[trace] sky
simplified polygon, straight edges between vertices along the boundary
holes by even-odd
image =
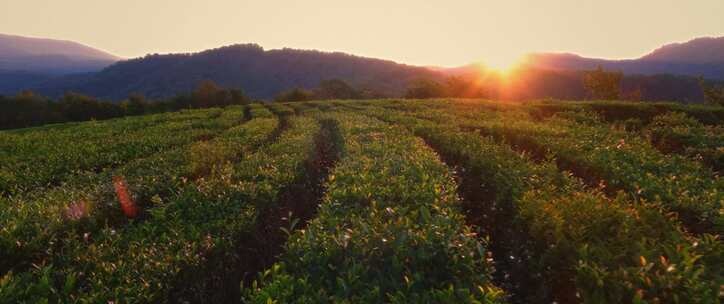
[[[150,53],[192,52],[237,43],[256,43],[269,50],[286,47],[351,53],[356,55],[387,59],[409,64],[453,67],[478,62],[501,68],[512,63],[523,54],[531,52],[568,52],[590,57],[614,59],[637,58],[667,43],[684,42],[696,37],[709,36],[724,36],[724,0],[532,0],[490,0],[409,0],[363,1],[328,0],[283,1],[207,0],[201,1],[179,0],[0,0],[0,33],[75,41],[127,58],[138,57]]]

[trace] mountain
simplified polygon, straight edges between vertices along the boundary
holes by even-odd
[[[659,62],[670,62],[694,64],[724,64],[724,37],[712,38],[714,37],[707,37],[703,38],[698,38],[685,43],[675,43],[667,45],[655,50],[651,53],[640,58],[640,60],[650,62],[654,61]]]
[[[589,70],[594,69],[599,65],[608,70],[620,70],[627,74],[640,74],[644,75],[667,74],[694,76],[702,76],[709,79],[724,80],[724,37],[717,38],[698,38],[685,43],[677,43],[664,46],[638,59],[620,60],[611,60],[582,57],[574,54],[560,53],[538,53],[528,55],[525,59],[526,65],[539,68],[558,70]]]
[[[342,53],[334,53],[305,50],[285,49],[265,50],[256,44],[245,44],[224,47],[191,54],[150,55],[140,58],[118,62],[97,73],[54,79],[32,89],[48,96],[58,96],[69,90],[103,98],[117,100],[125,98],[132,93],[139,93],[151,98],[161,98],[191,91],[203,80],[211,80],[222,86],[230,88],[241,88],[251,97],[268,99],[280,92],[294,87],[311,88],[315,87],[323,80],[338,78],[346,81],[356,87],[387,95],[397,96],[402,95],[409,82],[418,78],[442,79],[442,74],[425,68],[405,65],[385,60],[360,57]]]
[[[0,70],[0,95],[4,92],[9,93],[13,93],[23,88],[29,88],[50,80],[54,77],[46,74],[22,71],[4,71]]]
[[[686,43],[668,45],[638,59],[624,60],[611,60],[587,58],[572,54],[530,54],[517,76],[515,92],[504,92],[506,86],[494,77],[485,78],[485,68],[480,65],[471,65],[455,68],[425,67],[407,65],[385,60],[361,57],[342,53],[289,49],[266,50],[255,44],[240,44],[195,53],[158,55],[154,54],[139,58],[118,61],[99,71],[52,77],[47,74],[29,71],[0,71],[0,94],[13,94],[23,89],[30,89],[45,96],[56,97],[70,91],[112,100],[121,100],[136,92],[155,99],[191,92],[203,80],[211,80],[224,87],[241,89],[252,98],[270,99],[280,92],[296,87],[315,88],[322,80],[341,79],[360,89],[369,91],[374,94],[393,97],[402,96],[411,82],[417,79],[443,81],[450,76],[460,76],[486,82],[489,98],[528,99],[546,98],[579,99],[586,97],[582,82],[582,70],[591,70],[600,65],[609,70],[622,70],[626,75],[622,83],[622,90],[632,94],[638,91],[645,100],[676,100],[686,102],[700,102],[704,99],[696,77],[701,75],[712,80],[724,80],[724,66],[719,49],[724,43],[724,38],[699,38]]]
[[[0,71],[7,77],[13,73],[20,72],[18,77],[22,79],[23,75],[27,76],[29,74],[54,76],[75,73],[91,72],[98,71],[121,59],[121,58],[107,53],[75,42],[50,39],[32,38],[19,36],[0,34]]]

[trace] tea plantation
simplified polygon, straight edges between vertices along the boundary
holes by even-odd
[[[588,102],[538,102],[522,104],[477,100],[330,101],[256,104],[0,131],[0,303],[573,303],[720,303],[724,296],[724,179],[724,108],[663,103]]]

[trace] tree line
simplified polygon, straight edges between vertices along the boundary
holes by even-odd
[[[476,98],[522,100],[549,98],[576,100],[584,99],[593,100],[664,101],[696,102],[696,95],[701,96],[707,103],[715,105],[724,105],[724,83],[684,76],[668,75],[625,75],[619,71],[606,71],[600,65],[597,69],[586,71],[563,71],[524,69],[508,79],[497,73],[485,73],[473,75],[452,76],[442,81],[430,79],[421,79],[414,81],[408,86],[405,97],[418,99],[433,98]]]
[[[247,104],[252,101],[240,90],[223,88],[210,81],[203,81],[189,94],[183,94],[163,100],[147,100],[143,95],[133,94],[126,99],[118,103],[101,100],[91,96],[70,92],[55,100],[36,94],[31,91],[25,91],[13,96],[0,96],[0,129],[22,128],[54,123],[109,119],[127,116],[176,111],[184,109],[197,109],[215,107],[223,107],[233,105]]]
[[[450,97],[461,98],[522,99],[538,96],[552,96],[557,98],[607,100],[645,100],[646,91],[642,90],[643,85],[655,88],[647,90],[655,93],[659,87],[681,83],[681,79],[666,75],[657,77],[645,76],[628,82],[623,73],[616,71],[605,71],[600,67],[592,71],[584,71],[579,74],[553,74],[549,71],[517,76],[517,84],[506,83],[499,75],[486,75],[473,77],[453,76],[441,81],[430,79],[421,79],[413,81],[409,84],[404,97],[417,99]],[[109,119],[118,117],[176,111],[183,109],[196,109],[247,104],[253,102],[241,89],[224,88],[209,80],[200,82],[192,92],[165,99],[149,100],[139,94],[132,94],[126,99],[118,103],[102,100],[91,96],[70,92],[55,100],[27,91],[11,96],[0,96],[0,129],[22,128],[54,123]],[[273,100],[279,102],[339,99],[372,99],[393,97],[367,89],[359,89],[340,79],[322,80],[316,88],[308,89],[298,87],[279,93]],[[698,84],[707,102],[724,106],[724,84],[699,79]]]
[[[317,87],[312,89],[306,89],[297,87],[286,91],[281,92],[275,96],[274,101],[279,102],[289,102],[315,100],[346,99],[367,99],[384,98],[391,97],[384,94],[367,89],[359,89],[340,79],[322,80]]]
[[[99,99],[95,97],[72,92],[65,93],[62,97],[54,100],[27,90],[13,96],[0,96],[0,129],[9,129],[29,127],[55,123],[110,119],[119,117],[176,111],[184,109],[197,109],[235,105],[242,105],[260,101],[249,98],[242,90],[223,88],[212,81],[208,80],[200,82],[190,94],[182,94],[166,99],[150,100],[139,94],[132,94],[126,99],[118,103]],[[321,81],[318,87],[310,90],[297,88],[282,92],[274,100],[284,102],[295,101],[338,99],[363,99],[382,98],[387,96],[367,90],[354,88],[345,81],[338,79]]]

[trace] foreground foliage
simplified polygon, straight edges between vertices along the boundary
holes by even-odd
[[[328,191],[320,208],[318,217],[305,229],[291,236],[281,263],[262,275],[260,285],[253,286],[249,296],[252,302],[347,303],[373,303],[386,302],[399,303],[422,302],[491,303],[501,300],[501,292],[491,284],[484,246],[464,224],[455,193],[455,185],[447,169],[422,142],[400,129],[372,119],[347,115],[335,115],[331,116],[340,124],[344,140],[342,159],[332,174],[328,183]]]
[[[192,302],[325,303],[720,303],[724,278],[722,149],[722,111],[713,107],[606,102],[508,104],[475,100],[341,101],[337,100],[249,105],[0,131],[0,303],[173,303]]]

